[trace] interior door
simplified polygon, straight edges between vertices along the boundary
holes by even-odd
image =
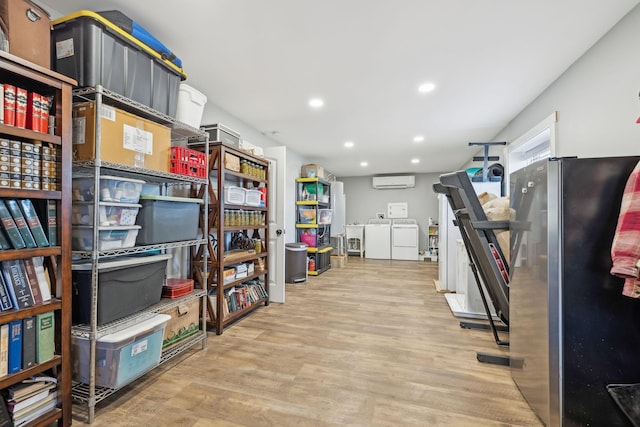
[[[268,206],[269,212],[269,226],[268,247],[269,255],[268,260],[270,301],[284,303],[285,301],[285,284],[284,282],[285,270],[284,262],[285,258],[285,245],[284,236],[286,188],[285,184],[286,178],[286,147],[283,146],[264,148],[265,157],[270,161],[269,176]]]

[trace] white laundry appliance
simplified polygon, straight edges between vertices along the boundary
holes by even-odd
[[[403,218],[405,219],[394,219],[391,228],[392,243],[391,246],[391,259],[398,260],[413,260],[417,261],[419,258],[419,227],[415,219]]]
[[[365,258],[376,259],[391,259],[391,220],[387,219],[370,219],[365,226],[365,236],[364,240],[365,248]]]

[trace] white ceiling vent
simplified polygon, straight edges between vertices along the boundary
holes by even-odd
[[[399,175],[397,176],[377,176],[372,178],[372,185],[374,189],[399,189],[410,188],[415,187],[415,175]]]

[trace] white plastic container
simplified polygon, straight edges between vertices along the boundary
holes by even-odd
[[[207,97],[196,89],[182,82],[179,89],[176,119],[179,121],[196,128],[200,128],[204,108],[207,102]]]
[[[105,202],[99,202],[99,226],[126,226],[135,225],[137,215],[141,206],[141,204]],[[93,210],[94,202],[74,202],[72,206],[72,224],[77,225],[93,225]]]
[[[245,189],[239,187],[233,186],[229,186],[224,188],[224,202],[228,204],[244,205],[245,201]]]
[[[99,241],[97,250],[102,251],[129,248],[134,247],[138,233],[141,227],[137,224],[132,226],[99,227],[98,232],[98,237]],[[93,227],[89,226],[74,226],[72,229],[72,249],[86,251],[93,250]]]
[[[245,200],[244,204],[248,206],[259,207],[261,203],[261,192],[257,190],[249,189],[245,189]]]
[[[100,196],[98,200],[108,202],[133,203],[138,203],[141,191],[145,181],[141,180],[114,176],[106,175],[100,176]],[[76,177],[72,179],[73,195],[73,201],[94,201],[94,177]]]

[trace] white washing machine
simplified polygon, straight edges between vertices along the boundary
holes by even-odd
[[[391,229],[392,238],[391,251],[391,259],[398,260],[413,260],[417,261],[419,258],[419,227],[415,219],[394,219]]]
[[[376,259],[391,259],[391,220],[387,219],[370,219],[365,226],[365,236],[364,240],[365,248],[365,258]]]

